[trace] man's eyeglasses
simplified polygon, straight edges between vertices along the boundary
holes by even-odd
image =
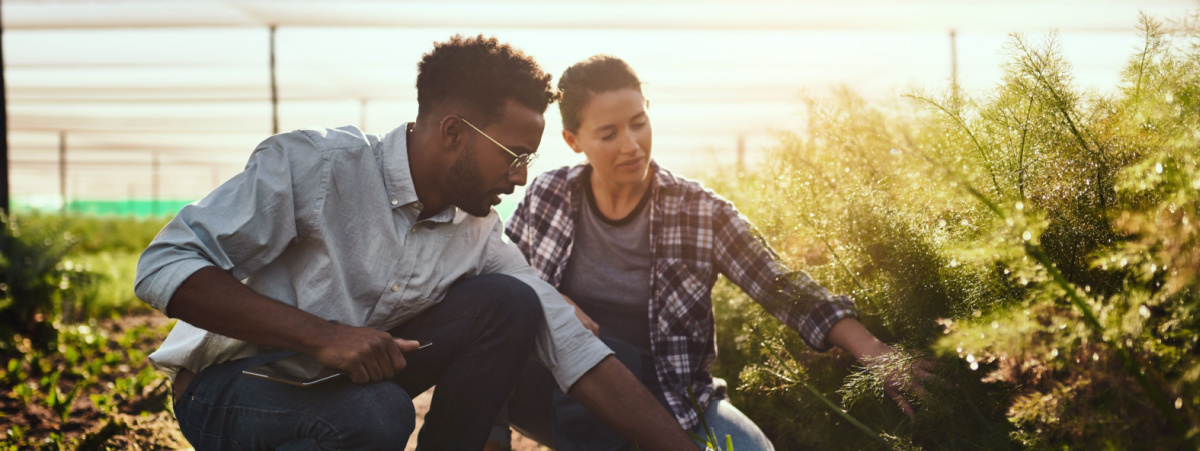
[[[485,133],[465,119],[460,117],[463,122],[508,153],[515,158],[508,168],[508,174],[516,174],[521,168],[526,167],[536,160],[537,154],[533,153],[517,154]]]

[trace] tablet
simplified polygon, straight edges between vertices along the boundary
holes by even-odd
[[[246,375],[302,387],[307,387],[348,374],[343,371],[325,367],[314,358],[306,354],[300,353],[295,353],[242,371]],[[418,350],[424,349],[432,345],[432,341],[419,345]]]
[[[335,379],[346,374],[345,372],[325,367],[308,354],[298,353],[293,355],[269,362],[244,370],[242,374],[296,386],[307,387],[326,381]]]

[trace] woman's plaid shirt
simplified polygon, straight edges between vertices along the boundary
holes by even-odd
[[[853,301],[847,296],[833,296],[803,272],[789,270],[732,204],[696,182],[675,176],[653,162],[650,170],[655,174],[650,215],[650,236],[652,275],[649,315],[651,348],[658,378],[675,417],[689,430],[700,422],[686,391],[690,385],[702,410],[725,394],[714,385],[710,370],[716,354],[711,291],[719,273],[724,275],[789,327],[795,329],[810,347],[821,352],[829,348],[824,339],[837,320],[857,316]],[[574,226],[582,211],[586,211],[581,165],[547,172],[535,178],[507,225],[506,232],[542,278],[557,287],[561,283],[565,266],[572,249]]]

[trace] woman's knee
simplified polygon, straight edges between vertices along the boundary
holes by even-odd
[[[723,440],[725,436],[729,435],[737,449],[743,449],[773,451],[774,447],[766,436],[756,424],[727,400],[722,399],[713,401],[705,412],[705,422],[711,427],[718,438]],[[703,436],[707,435],[700,431],[699,435]]]

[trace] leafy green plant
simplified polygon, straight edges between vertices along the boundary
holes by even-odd
[[[58,414],[61,422],[65,423],[70,415],[73,402],[80,392],[85,386],[85,382],[81,381],[76,382],[69,390],[64,391],[60,385],[60,379],[63,373],[60,371],[52,374],[43,386],[47,389],[46,397],[44,401],[46,406],[52,411]]]
[[[1196,225],[1200,212],[1200,50],[1196,15],[1170,31],[1145,15],[1139,20],[1144,43],[1135,49],[1115,93],[1101,94],[1075,88],[1056,35],[1036,44],[1019,34],[1010,37],[1004,80],[988,93],[971,98],[956,90],[908,95],[912,103],[872,104],[843,89],[830,100],[809,99],[806,132],[783,132],[763,171],[710,177],[707,184],[734,201],[791,266],[804,269],[832,291],[851,294],[859,302],[861,321],[882,338],[933,360],[939,377],[924,386],[929,391],[912,422],[900,415],[882,393],[879,368],[861,367],[844,355],[806,353],[798,339],[737,292],[719,287],[714,292],[721,348],[738,351],[719,355],[715,373],[738,382],[733,398],[783,448],[815,447],[836,449],[1195,448],[1200,432],[1200,360],[1196,359],[1200,322],[1200,244]],[[856,425],[826,408],[810,391],[823,394],[884,440],[864,440]]]
[[[62,310],[62,305],[72,303],[76,294],[94,278],[93,274],[76,267],[65,258],[77,240],[73,235],[55,228],[41,227],[24,227],[22,221],[7,217],[0,217],[0,274],[4,276],[0,284],[0,332],[7,329],[9,335],[20,333],[41,346],[54,341],[56,329],[50,325]]]

